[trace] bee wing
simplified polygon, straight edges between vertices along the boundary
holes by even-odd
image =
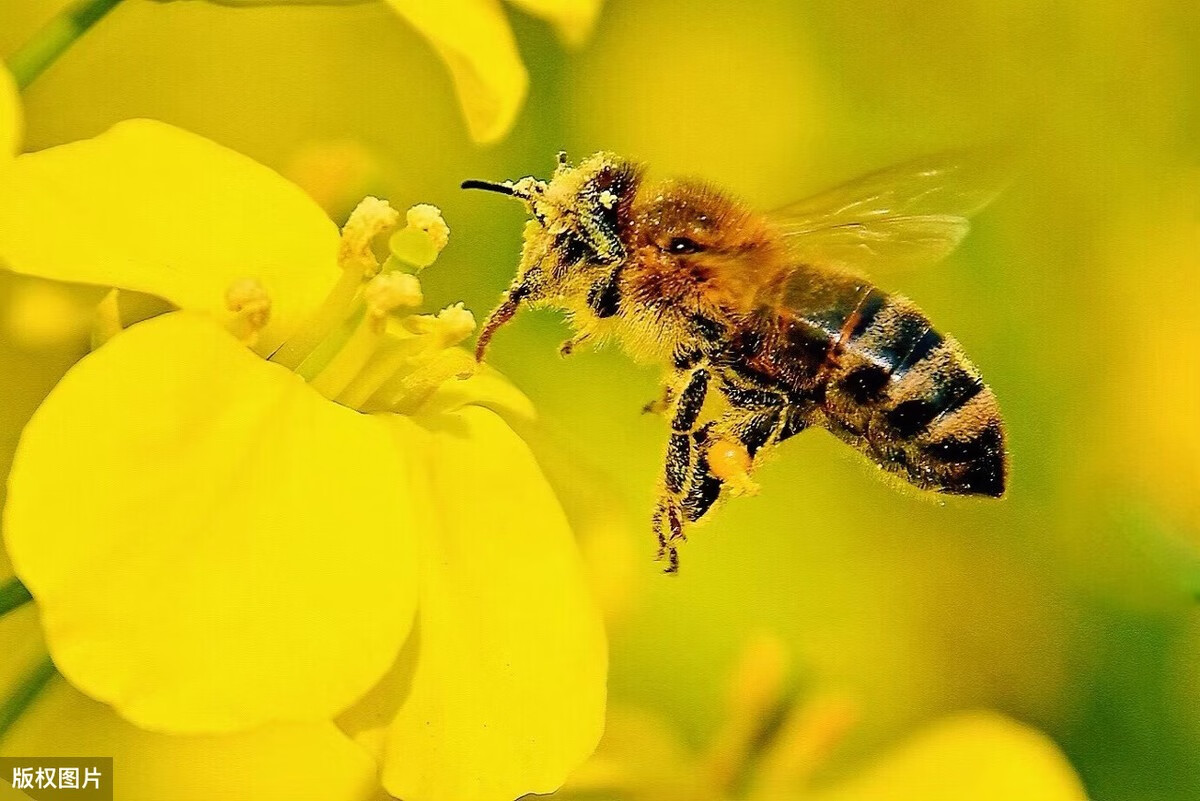
[[[984,207],[1004,188],[1008,171],[1004,160],[996,157],[984,158],[977,152],[959,151],[927,157],[880,170],[769,213],[768,217],[780,231],[791,255],[800,262],[813,265],[834,264],[847,269],[869,271],[879,267],[918,266],[936,263],[955,249],[970,229],[968,218]]]

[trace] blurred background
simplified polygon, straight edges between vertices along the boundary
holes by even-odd
[[[602,147],[640,159],[656,174],[711,178],[762,209],[776,206],[871,169],[929,152],[1002,139],[1026,147],[1029,163],[1006,194],[979,216],[961,251],[934,269],[877,276],[881,286],[910,296],[962,343],[997,392],[1009,427],[1012,481],[1003,502],[929,498],[879,481],[872,466],[822,431],[795,438],[758,474],[762,495],[730,502],[685,546],[680,576],[660,576],[648,523],[667,425],[639,409],[657,393],[657,374],[612,350],[556,355],[567,330],[554,313],[526,313],[497,337],[490,357],[540,409],[546,461],[576,519],[612,626],[611,701],[661,714],[690,744],[704,743],[721,723],[729,675],[745,643],[765,631],[782,641],[807,688],[853,696],[859,721],[822,774],[833,781],[922,723],[960,709],[994,709],[1046,732],[1062,749],[1095,799],[1200,799],[1200,113],[1200,11],[1192,2],[1089,3],[971,0],[956,3],[610,0],[585,47],[566,49],[546,24],[508,9],[531,78],[529,98],[508,138],[484,148],[469,139],[446,71],[423,39],[383,6],[230,8],[194,2],[126,0],[24,93],[27,151],[95,135],[122,118],[146,116],[176,124],[252,156],[306,186],[339,222],[363,193],[440,206],[454,233],[443,257],[423,278],[430,308],[461,299],[481,317],[512,278],[524,214],[518,204],[456,188],[462,179],[547,175],[560,148],[576,159]],[[4,277],[0,302],[4,384],[0,439],[5,472],[21,425],[60,374],[83,352],[82,328],[47,324],[46,302],[84,310],[95,296]],[[5,0],[0,54],[10,54],[63,5],[59,0]]]

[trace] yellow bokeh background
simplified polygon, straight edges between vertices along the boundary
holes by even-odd
[[[567,329],[554,313],[526,313],[496,338],[490,357],[539,407],[546,465],[574,518],[611,618],[611,698],[665,715],[696,743],[718,725],[725,679],[745,639],[764,629],[779,634],[803,669],[805,686],[849,691],[862,707],[861,722],[825,772],[833,779],[940,713],[985,706],[1029,723],[1056,741],[1097,800],[1200,798],[1200,251],[1200,9],[1185,0],[1087,4],[981,0],[956,3],[610,0],[583,49],[565,49],[547,24],[508,9],[530,77],[529,96],[512,132],[495,146],[473,144],[458,109],[450,78],[426,41],[383,5],[232,8],[205,3],[126,0],[23,94],[26,151],[96,135],[121,119],[151,116],[211,138],[305,183],[337,218],[364,193],[438,205],[455,233],[425,285],[430,308],[461,299],[482,315],[509,281],[519,252],[522,210],[502,199],[458,191],[462,179],[547,175],[560,148],[577,158],[602,147],[643,159],[655,175],[691,174],[715,181],[765,209],[867,170],[927,152],[998,140],[1019,146],[1023,164],[1009,191],[978,217],[964,247],[936,269],[876,276],[885,288],[909,295],[968,350],[999,397],[1009,428],[1013,480],[1005,501],[937,500],[878,481],[871,466],[821,431],[790,440],[760,473],[761,496],[731,502],[692,536],[678,577],[658,576],[648,521],[666,433],[662,420],[638,412],[656,393],[657,374],[612,350],[556,356]],[[0,276],[1,464],[5,471],[22,424],[59,375],[85,350],[86,330],[77,319],[99,293]],[[10,0],[0,14],[0,54],[10,54],[63,5],[57,0]]]

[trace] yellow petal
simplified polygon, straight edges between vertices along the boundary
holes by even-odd
[[[19,152],[22,136],[22,118],[20,97],[13,77],[6,67],[0,62],[0,160],[7,160],[8,156]]]
[[[547,20],[556,26],[561,37],[568,45],[577,47],[583,44],[590,35],[594,27],[602,5],[602,0],[508,0],[514,5],[529,13]]]
[[[603,725],[607,647],[598,612],[587,591],[581,564],[562,512],[525,444],[491,411],[472,406],[430,423],[429,460],[422,466],[431,510],[421,542],[421,591],[410,689],[386,735],[382,783],[392,795],[411,801],[508,801],[524,794],[552,792],[594,749]]]
[[[919,733],[852,780],[816,797],[820,801],[855,801],[868,798],[874,801],[961,801],[966,798],[972,801],[1085,801],[1086,794],[1077,776],[1055,744],[1042,733],[993,712],[970,712],[946,717]]]
[[[509,131],[525,98],[528,79],[507,20],[498,0],[444,0],[434,3],[423,0],[386,0],[390,5],[413,25],[431,44],[449,68],[471,135],[475,140],[485,143],[500,139]]]
[[[212,801],[216,799],[252,798],[256,801],[291,801],[318,797],[323,801],[366,801],[377,797],[379,790],[373,761],[330,723],[275,724],[246,733],[214,736],[173,736],[142,731],[121,720],[107,707],[81,695],[60,678],[55,678],[21,717],[3,741],[3,756],[113,756],[115,779],[121,801]]]
[[[266,167],[201,137],[153,120],[124,121],[96,138],[19,156],[0,181],[0,261],[15,271],[47,278],[131,289],[162,297],[181,307],[225,315],[225,290],[238,279],[255,278],[264,286],[272,301],[271,320],[257,342],[264,353],[274,348],[323,297],[337,277],[338,230],[317,205],[300,190]]]
[[[416,595],[416,562],[408,478],[381,421],[328,402],[295,375],[250,353],[206,317],[176,312],[134,326],[76,365],[50,394],[23,433],[11,473],[3,533],[14,568],[38,601],[49,647],[59,669],[77,687],[144,728],[181,733],[229,731],[276,720],[328,719],[362,695],[391,665],[410,627]]]

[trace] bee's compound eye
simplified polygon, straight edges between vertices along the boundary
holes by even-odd
[[[704,249],[700,244],[689,238],[685,237],[675,237],[670,240],[667,249],[669,253],[676,254],[686,254],[695,253]]]

